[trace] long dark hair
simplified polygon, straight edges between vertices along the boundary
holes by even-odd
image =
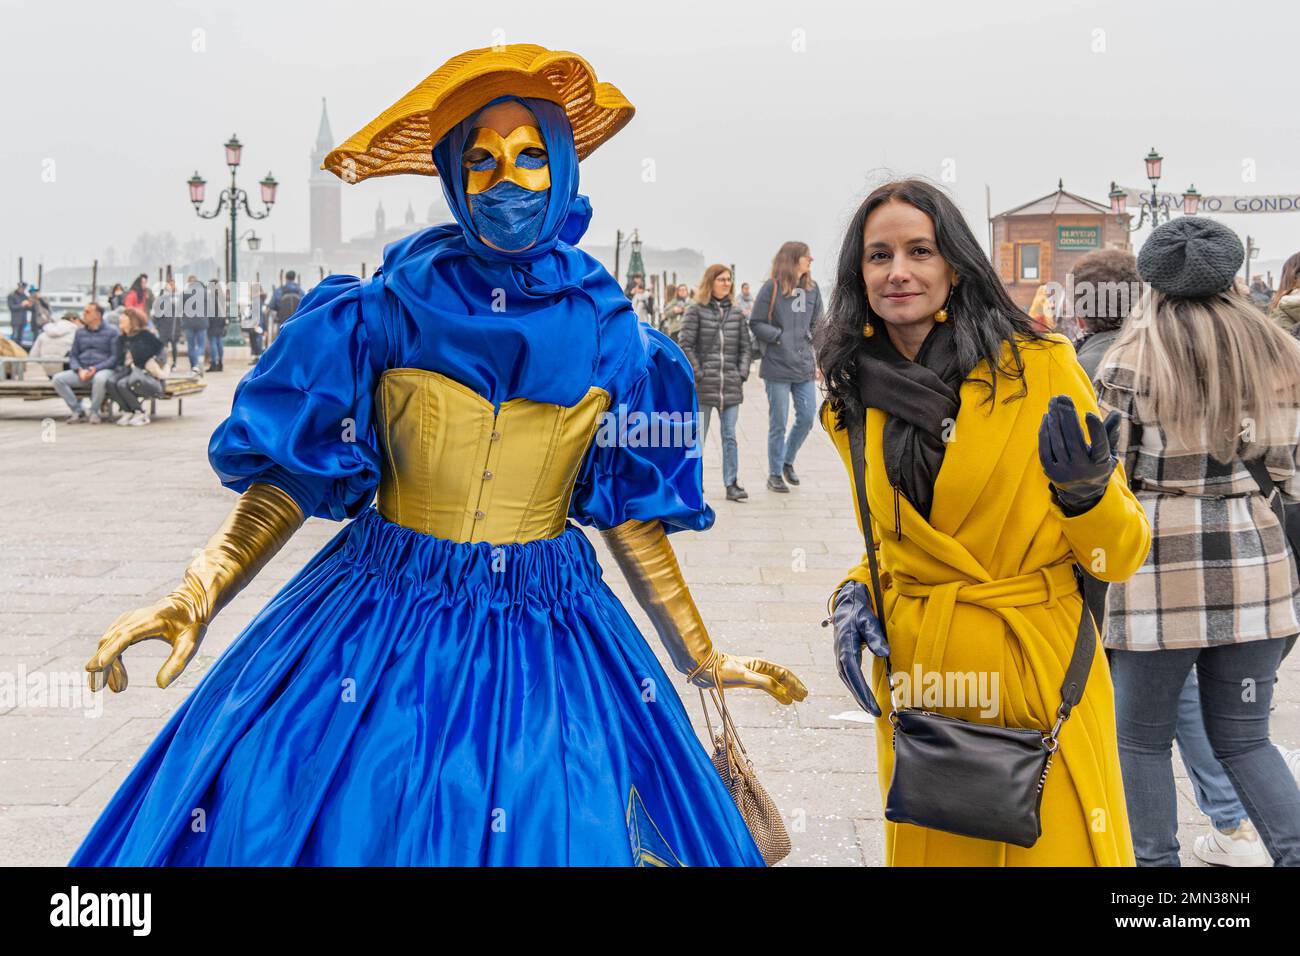
[[[932,221],[939,253],[960,277],[947,307],[962,375],[967,376],[981,361],[1014,379],[1023,380],[1024,367],[1016,342],[1017,335],[1040,341],[1046,337],[1036,330],[1028,316],[1013,303],[956,205],[941,189],[921,179],[903,179],[880,185],[867,196],[849,222],[839,256],[835,285],[824,321],[819,324],[814,339],[818,363],[832,410],[836,413],[838,427],[845,427],[850,417],[864,413],[857,382],[857,356],[866,346],[862,328],[871,321],[879,334],[884,334],[885,324],[871,309],[865,294],[863,268],[865,221],[874,210],[890,201],[903,201],[927,214]],[[988,381],[976,379],[989,388],[988,403],[996,401],[997,374]],[[1004,341],[1012,344],[1010,366],[1001,361]],[[1021,385],[1020,397],[1028,393]]]
[[[1277,288],[1269,304],[1269,309],[1275,309],[1283,296],[1295,291],[1300,287],[1300,252],[1289,257],[1285,262],[1282,268]]]
[[[791,296],[796,286],[808,290],[812,289],[813,282],[810,272],[798,277],[798,262],[801,257],[811,254],[808,244],[798,241],[786,241],[780,248],[774,257],[770,277],[774,284],[774,295],[778,292],[782,296]]]

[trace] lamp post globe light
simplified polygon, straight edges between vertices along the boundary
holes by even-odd
[[[247,218],[258,220],[268,217],[275,202],[278,183],[270,172],[259,183],[261,200],[266,209],[256,213],[250,206],[248,193],[237,185],[237,170],[241,162],[243,145],[234,134],[224,145],[225,161],[231,172],[230,186],[221,192],[216,208],[206,213],[201,208],[205,198],[206,182],[197,171],[187,182],[190,200],[197,215],[204,219],[215,219],[229,206],[230,225],[228,233],[228,289],[226,311],[230,322],[228,340],[232,345],[242,343],[238,320],[238,281],[237,260],[238,244],[243,237],[238,232],[238,216],[241,205]],[[250,251],[257,251],[261,240],[250,229],[248,237]]]
[[[1169,206],[1160,204],[1157,186],[1162,174],[1163,157],[1153,147],[1144,159],[1146,175],[1151,185],[1151,194],[1141,196],[1140,214],[1137,222],[1129,226],[1129,231],[1134,232],[1141,228],[1149,217],[1152,228],[1173,219],[1173,211]],[[1128,197],[1127,191],[1112,181],[1109,196],[1112,211],[1121,221],[1126,212]],[[1201,196],[1192,184],[1182,195],[1184,215],[1197,215]]]

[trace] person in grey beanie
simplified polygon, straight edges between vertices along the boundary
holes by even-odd
[[[1139,866],[1179,865],[1178,804],[1172,769],[1172,742],[1187,750],[1186,723],[1178,719],[1190,674],[1195,676],[1208,753],[1217,760],[1244,810],[1225,815],[1194,843],[1195,856],[1215,864],[1300,866],[1300,789],[1269,737],[1270,710],[1279,666],[1300,633],[1300,584],[1280,508],[1300,496],[1295,454],[1300,443],[1300,343],[1272,323],[1234,284],[1245,250],[1233,231],[1212,220],[1188,216],[1157,227],[1138,254],[1138,272],[1149,287],[1103,361],[1096,377],[1100,412],[1121,415],[1113,448],[1150,520],[1153,537],[1147,560],[1129,580],[1111,584],[1103,638],[1114,686],[1119,755],[1135,856]],[[1259,481],[1281,492],[1271,499]],[[1229,793],[1215,801],[1226,812]]]
[[[1168,295],[1184,298],[1202,298],[1227,291],[1231,286],[1244,260],[1245,250],[1238,236],[1229,228],[1215,221],[1192,216],[1186,216],[1167,223],[1155,229],[1140,251],[1137,264],[1140,277],[1152,287]]]

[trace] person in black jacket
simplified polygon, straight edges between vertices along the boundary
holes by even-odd
[[[181,333],[181,318],[183,311],[183,298],[177,290],[174,278],[168,277],[165,284],[165,290],[153,301],[152,314],[159,338],[171,352],[170,368],[174,370],[178,362],[179,344]]]
[[[226,334],[229,320],[226,310],[226,302],[218,280],[212,279],[209,283],[205,300],[205,312],[207,319],[208,350],[211,357],[208,371],[217,372],[224,372],[224,338]]]
[[[11,320],[12,340],[21,346],[25,330],[33,306],[25,282],[19,282],[14,291],[9,294],[7,302]]]
[[[811,429],[814,418],[816,394],[812,334],[823,312],[819,289],[811,277],[810,269],[813,258],[807,245],[801,242],[785,242],[774,258],[771,277],[759,290],[750,313],[749,324],[762,357],[759,376],[764,380],[769,404],[768,458],[769,466],[768,489],[787,494],[791,485],[799,485],[799,480],[793,466],[797,453]],[[787,436],[786,427],[791,401],[794,405],[795,420]]]
[[[718,408],[720,415],[723,455],[723,475],[727,500],[740,501],[749,497],[738,481],[738,452],[735,434],[736,423],[750,366],[750,339],[741,309],[731,299],[733,280],[730,270],[725,265],[713,264],[706,269],[693,301],[683,316],[677,340],[693,369],[699,404],[701,429],[700,443],[706,438],[713,408]]]
[[[186,280],[186,286],[182,299],[181,328],[185,335],[187,356],[192,374],[202,376],[204,369],[203,362],[206,350],[208,321],[206,300],[207,290],[195,275],[189,275]]]

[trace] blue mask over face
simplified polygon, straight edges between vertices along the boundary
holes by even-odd
[[[550,190],[530,191],[512,182],[502,181],[486,191],[468,197],[471,219],[481,239],[503,251],[521,251],[532,245],[539,235],[550,198]]]

